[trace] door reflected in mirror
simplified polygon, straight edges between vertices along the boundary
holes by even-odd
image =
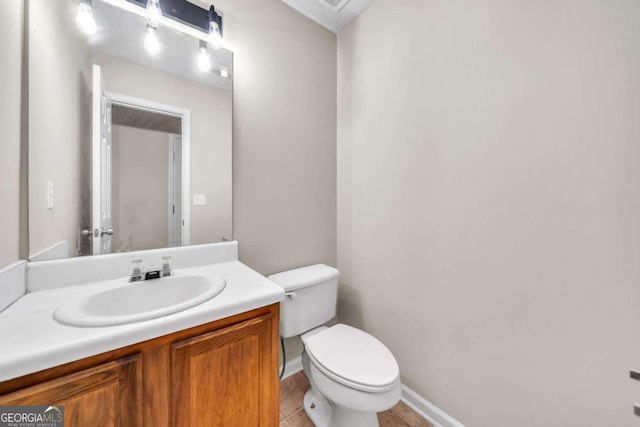
[[[179,107],[157,104],[151,101],[110,93],[106,101],[107,121],[111,129],[92,152],[94,164],[108,163],[104,174],[99,173],[94,176],[93,194],[100,194],[104,199],[92,206],[100,206],[100,210],[92,211],[93,220],[100,231],[100,236],[93,236],[93,254],[100,254],[186,245],[190,244],[190,217],[188,209],[183,216],[183,195],[190,195],[190,159],[182,153],[190,153],[190,136],[188,132],[183,133],[183,123],[189,128],[190,112]],[[94,77],[100,74],[99,67],[95,66]],[[184,203],[188,206],[188,196]],[[99,121],[100,117],[93,118]]]
[[[114,164],[112,181],[114,185],[113,204],[113,226],[119,230],[113,241],[113,251],[118,252],[154,248],[167,246],[172,247],[190,243],[188,234],[183,238],[183,221],[190,221],[190,215],[182,216],[182,194],[189,194],[189,181],[183,180],[182,171],[189,168],[183,164],[183,139],[182,128],[183,116],[177,116],[164,111],[139,109],[131,106],[114,103],[112,109],[112,139]],[[131,219],[126,212],[137,212]],[[153,158],[147,158],[146,153],[154,153]]]
[[[147,24],[141,7],[126,0],[92,0],[91,11],[95,27],[87,32],[87,23],[79,19],[83,2],[79,0],[29,0],[29,251],[31,260],[40,260],[217,242],[231,239],[231,183],[233,54],[225,48],[214,49],[192,27],[178,32],[179,24],[162,21],[154,32],[158,44],[154,54],[145,49]],[[207,67],[203,67],[203,55],[207,60]]]

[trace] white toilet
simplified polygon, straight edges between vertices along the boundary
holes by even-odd
[[[376,413],[393,407],[400,399],[401,389],[398,364],[389,350],[376,338],[359,329],[340,324],[330,327],[322,325],[335,317],[339,270],[319,264],[273,275],[268,278],[285,289],[287,297],[281,304],[280,335],[286,338],[300,335],[304,345],[302,360],[305,373],[312,386],[303,398],[305,411],[316,427],[372,427],[379,426]]]

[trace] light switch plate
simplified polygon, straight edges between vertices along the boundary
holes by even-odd
[[[51,181],[47,181],[47,208],[52,210],[55,206],[55,190],[54,183]]]
[[[194,206],[204,206],[207,204],[206,201],[206,194],[194,194],[193,196],[194,200],[193,202]]]

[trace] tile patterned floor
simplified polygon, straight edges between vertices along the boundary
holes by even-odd
[[[280,393],[280,427],[314,427],[312,423],[304,411],[303,406],[303,396],[310,386],[308,380],[301,371],[281,382]],[[400,402],[393,408],[378,415],[380,427],[433,427],[433,426],[404,404]]]

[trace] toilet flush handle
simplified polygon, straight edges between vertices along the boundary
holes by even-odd
[[[295,292],[289,291],[291,292],[285,292],[285,296],[291,299],[294,299],[296,295]]]

